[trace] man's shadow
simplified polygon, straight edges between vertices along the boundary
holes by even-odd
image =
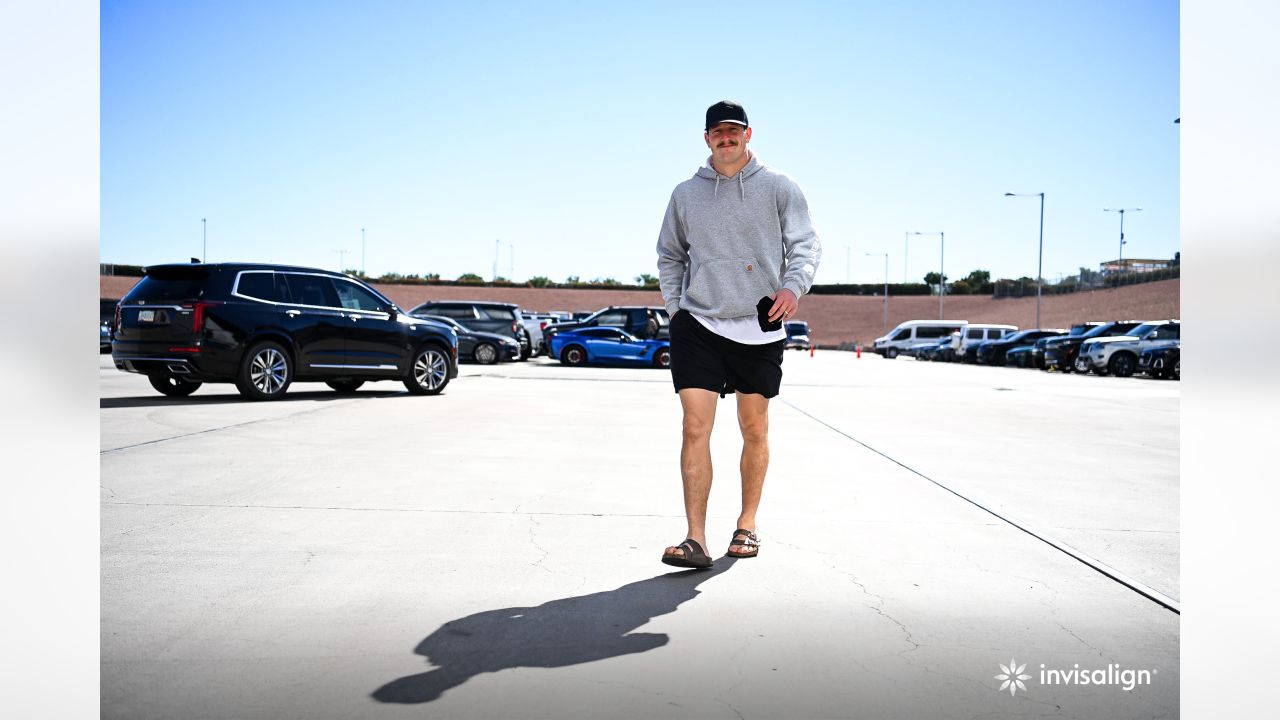
[[[562,667],[648,651],[668,644],[667,634],[632,633],[655,617],[675,611],[682,603],[699,595],[698,585],[728,570],[737,559],[725,557],[717,559],[712,569],[674,572],[625,585],[613,590],[549,601],[535,607],[514,607],[485,611],[447,622],[419,643],[413,652],[427,658],[437,669],[393,680],[371,694],[379,702],[409,704],[435,701],[446,691],[482,673],[518,667]]]

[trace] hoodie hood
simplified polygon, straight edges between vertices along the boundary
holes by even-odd
[[[764,167],[758,161],[754,153],[749,151],[749,161],[734,177],[730,178],[719,173],[712,164],[712,159],[709,155],[706,165],[697,169],[695,177],[716,182],[712,196],[718,197],[718,188],[721,181],[728,181],[734,179],[738,181],[740,192],[740,199],[745,200],[745,181]]]

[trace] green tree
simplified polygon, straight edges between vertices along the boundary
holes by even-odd
[[[529,280],[529,285],[536,288],[544,288],[552,284],[549,278],[545,276],[535,276]]]
[[[465,273],[457,278],[457,282],[464,284],[482,284],[484,281],[480,275],[473,273]]]
[[[635,277],[636,283],[644,286],[659,285],[659,279],[649,274],[642,274]]]
[[[611,277],[605,278],[597,278],[590,280],[590,285],[603,286],[607,286],[611,287],[616,286],[620,286],[622,283]]]
[[[939,274],[936,272],[931,272],[924,275],[924,280],[927,285],[935,285],[939,284]],[[945,281],[946,277],[947,276],[943,276]]]
[[[580,277],[576,275],[571,275],[566,278],[566,284],[572,285],[576,285],[580,283]]]

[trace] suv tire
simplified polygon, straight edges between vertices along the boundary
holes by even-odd
[[[1118,352],[1108,361],[1108,369],[1113,376],[1118,377],[1128,377],[1132,376],[1136,368],[1136,359],[1131,353],[1123,352]]]
[[[420,395],[436,395],[443,391],[449,381],[449,360],[447,351],[435,344],[428,344],[418,348],[414,353],[406,375],[402,381],[410,393]]]
[[[888,348],[885,352],[883,357],[886,359],[894,359],[898,356],[899,352],[897,348]]]
[[[339,380],[332,380],[326,381],[326,385],[339,393],[353,393],[364,384],[365,381],[357,379],[341,379]]]
[[[190,395],[201,386],[202,382],[186,380],[172,375],[149,375],[148,378],[153,388],[165,395],[171,397],[185,397]]]
[[[253,345],[243,357],[235,381],[236,387],[244,397],[254,400],[275,400],[283,396],[293,379],[292,361],[283,347],[274,341],[265,341]]]

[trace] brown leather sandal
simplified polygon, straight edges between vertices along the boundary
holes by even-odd
[[[743,558],[752,558],[757,556],[761,542],[755,532],[739,528],[734,533],[729,549],[726,554],[728,557]],[[745,546],[748,550],[733,550],[735,546],[741,547]]]
[[[712,566],[713,561],[696,541],[690,538],[683,541],[677,548],[683,551],[682,556],[664,552],[662,563],[678,567],[704,569]]]

